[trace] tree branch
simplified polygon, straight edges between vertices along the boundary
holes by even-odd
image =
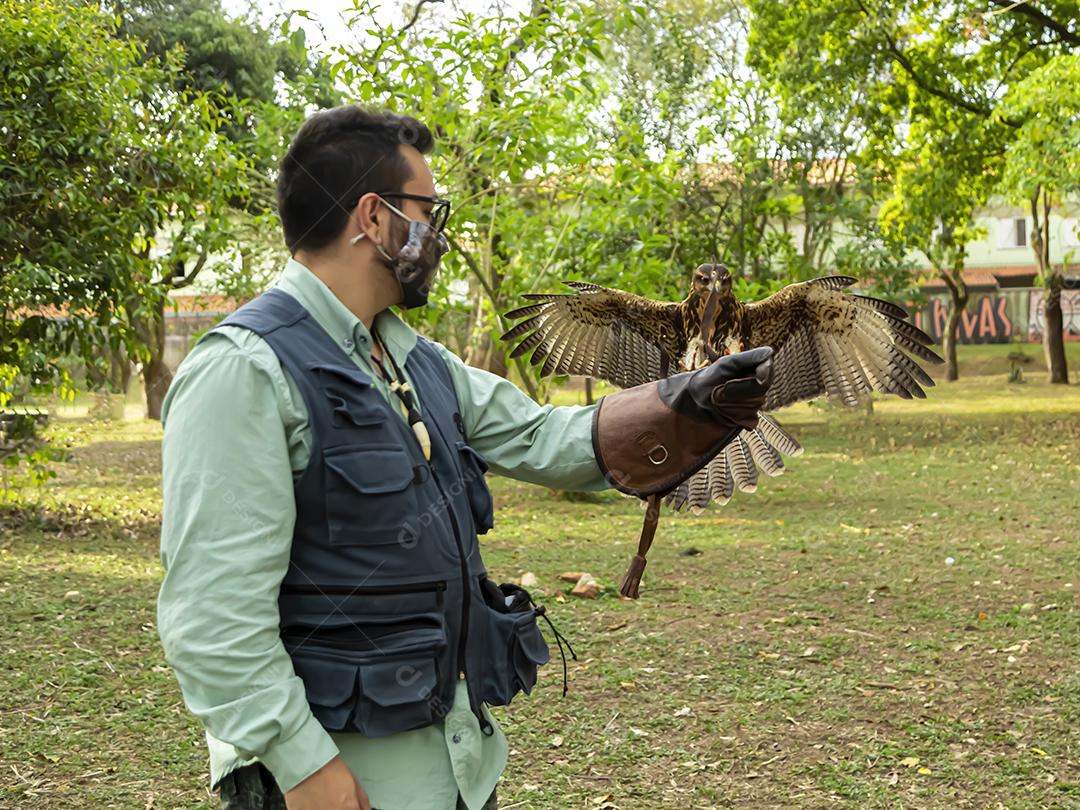
[[[418,0],[413,12],[411,20],[401,29],[399,33],[404,33],[411,29],[418,21],[420,15],[424,5],[431,3],[440,3],[444,0]]]
[[[990,117],[992,109],[980,105],[950,91],[933,84],[917,73],[910,60],[893,39],[889,38],[886,42],[886,46],[893,58],[903,69],[919,88],[928,93],[955,106],[984,117]]]
[[[497,295],[472,255],[463,249],[459,243],[452,237],[448,237],[449,244],[461,255],[469,269],[477,279],[493,307],[496,307],[495,314],[501,328],[505,329],[507,325],[498,309]],[[527,369],[522,358],[514,358],[519,374],[530,396],[535,400],[539,401],[539,390]]]
[[[1022,2],[1018,3],[1013,0],[990,0],[991,4],[999,7],[1003,11],[998,13],[1008,13],[1027,18],[1046,30],[1052,31],[1058,35],[1062,41],[1074,47],[1080,47],[1080,35],[1070,31],[1066,24],[1054,19],[1043,11],[1034,6],[1029,2]]]
[[[937,85],[918,73],[907,55],[891,35],[885,34],[884,39],[884,46],[894,60],[920,89],[954,106],[980,116],[990,117],[994,111],[992,107],[982,105]],[[856,0],[860,9],[866,18],[872,21],[876,19],[862,0]],[[1002,118],[1002,122],[1011,127],[1020,127],[1020,122]],[[990,0],[1001,5],[1007,5],[1009,0]]]
[[[204,267],[208,258],[208,251],[204,245],[200,250],[200,254],[194,267],[177,281],[174,276],[165,282],[172,290],[181,289],[190,286]]]

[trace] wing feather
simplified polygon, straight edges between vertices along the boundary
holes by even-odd
[[[684,352],[685,338],[680,338],[678,304],[654,301],[646,298],[584,282],[566,282],[574,293],[530,294],[524,297],[532,303],[506,313],[510,320],[525,319],[508,329],[502,338],[509,341],[520,340],[509,355],[516,358],[532,350],[531,363],[541,366],[541,374],[559,373],[595,376],[622,387],[631,387],[660,378],[666,359],[670,371],[677,371],[675,364]]]
[[[889,393],[908,398],[925,396],[922,386],[933,386],[933,380],[912,356],[928,363],[941,363],[941,358],[929,348],[933,340],[906,319],[908,314],[893,303],[850,293],[844,289],[856,282],[849,277],[827,277],[788,286],[770,297],[744,308],[751,346],[769,345],[774,347],[773,382],[765,403],[766,411],[822,395],[853,405],[872,392]]]

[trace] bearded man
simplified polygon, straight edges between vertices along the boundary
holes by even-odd
[[[425,155],[434,145],[430,130],[414,118],[349,105],[317,113],[303,124],[282,161],[278,181],[279,213],[290,258],[275,286],[206,334],[182,362],[164,406],[162,559],[167,572],[159,594],[158,630],[188,706],[206,728],[212,781],[228,810],[491,810],[507,756],[507,740],[487,709],[530,690],[548,654],[529,595],[488,580],[476,539],[493,525],[492,499],[484,478],[486,471],[561,489],[598,490],[614,484],[644,492],[692,472],[756,417],[767,383],[767,351],[734,356],[673,383],[683,396],[628,400],[615,425],[592,407],[541,407],[502,377],[467,366],[445,347],[419,336],[389,309],[424,306],[444,250],[449,202],[438,197]],[[671,437],[702,436],[691,455]],[[726,398],[711,395],[736,378]]]

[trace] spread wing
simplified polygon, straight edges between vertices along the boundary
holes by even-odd
[[[510,357],[518,357],[532,351],[530,363],[542,366],[541,376],[553,373],[592,376],[625,388],[656,380],[679,369],[674,367],[681,356],[678,304],[657,301],[585,282],[565,282],[576,292],[564,294],[531,294],[524,296],[533,303],[506,313],[508,319],[524,319],[505,333],[501,339],[509,341],[524,337],[511,353]]]
[[[933,380],[909,354],[931,364],[944,362],[930,347],[932,339],[908,321],[906,311],[884,300],[846,293],[844,288],[856,283],[855,278],[832,276],[791,285],[764,300],[746,306],[745,313],[751,346],[771,345],[774,349],[773,382],[766,399],[765,411],[824,395],[852,405],[873,391],[895,394],[907,399],[926,398],[922,386],[934,386]]]

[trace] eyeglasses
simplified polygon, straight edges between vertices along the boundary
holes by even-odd
[[[430,196],[413,194],[401,192],[376,192],[379,196],[384,198],[388,197],[392,198],[417,201],[433,205],[430,214],[430,224],[439,234],[443,231],[450,214],[451,202],[447,199]]]

